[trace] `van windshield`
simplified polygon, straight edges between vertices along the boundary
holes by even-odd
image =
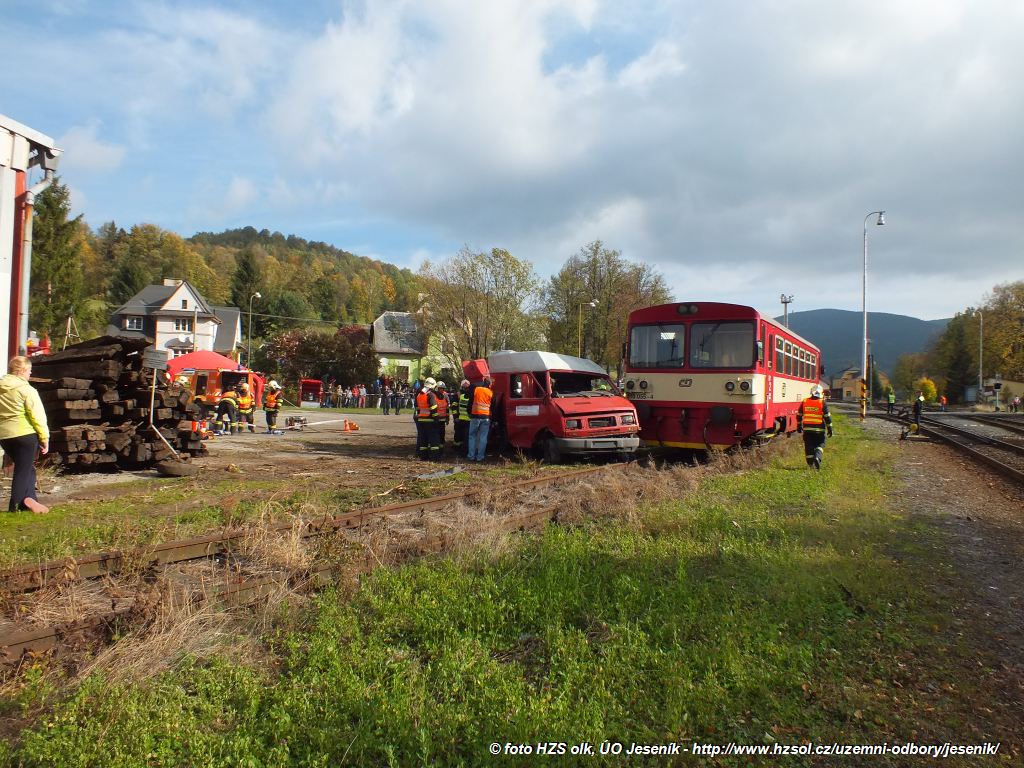
[[[572,372],[550,372],[552,397],[608,397],[617,396],[619,393],[611,379],[606,375]]]

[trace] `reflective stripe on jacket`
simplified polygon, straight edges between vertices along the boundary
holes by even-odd
[[[825,425],[831,425],[831,419],[826,403],[823,399],[810,397],[802,401],[798,414],[798,422],[806,431],[825,431]]]
[[[472,418],[490,418],[491,404],[493,397],[493,393],[491,389],[485,386],[481,385],[474,390],[471,414]]]
[[[437,409],[436,414],[439,421],[447,422],[449,411],[449,402],[446,394],[437,397]]]
[[[471,402],[468,390],[460,393],[457,401],[456,414],[459,421],[468,421],[470,418],[470,408]]]
[[[264,398],[264,409],[270,411],[278,410],[280,406],[278,401],[279,397],[279,394],[275,392],[267,392]]]
[[[239,410],[243,413],[251,413],[254,409],[254,398],[250,395],[240,395],[237,400]]]
[[[416,410],[415,419],[418,421],[433,421],[437,413],[438,409],[437,397],[431,392],[426,392],[421,390],[416,397]]]

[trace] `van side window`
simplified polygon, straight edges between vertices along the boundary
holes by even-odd
[[[205,394],[207,387],[207,375],[204,374],[197,376],[195,386],[195,394]]]
[[[546,384],[547,376],[545,371],[535,371],[532,375],[536,387],[535,396],[540,397],[546,392]]]
[[[518,399],[524,397],[524,376],[521,374],[515,374],[510,377],[510,397],[513,399]]]

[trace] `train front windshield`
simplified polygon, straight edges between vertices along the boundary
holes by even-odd
[[[629,365],[634,368],[682,368],[685,363],[684,345],[687,327],[683,324],[636,325],[631,329],[630,342]]]
[[[690,330],[690,350],[689,363],[691,368],[730,368],[747,369],[753,367],[755,343],[753,323],[742,322],[733,322],[693,323]]]

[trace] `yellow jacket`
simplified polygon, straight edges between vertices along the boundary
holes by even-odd
[[[9,374],[0,378],[0,439],[19,437],[35,432],[41,440],[49,439],[49,434],[46,415],[38,393],[26,380],[18,376]]]

